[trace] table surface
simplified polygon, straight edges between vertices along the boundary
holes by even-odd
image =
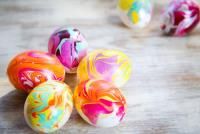
[[[73,134],[77,133],[84,134],[90,133],[101,134],[101,133],[108,134],[128,133],[133,134],[157,134],[174,133],[178,134],[191,133],[199,133],[200,129],[200,45],[199,41],[200,37],[200,27],[196,28],[191,34],[186,37],[167,37],[162,35],[159,26],[159,15],[162,8],[167,2],[167,0],[156,1],[154,13],[152,21],[149,26],[142,30],[136,31],[128,28],[124,26],[117,15],[116,4],[116,0],[50,0],[46,1],[34,0],[1,0],[0,3],[0,67],[0,133],[35,133],[26,125],[23,115],[23,108],[26,95],[17,92],[9,82],[6,75],[6,68],[10,59],[18,53],[27,50],[34,49],[47,51],[47,44],[50,34],[56,29],[61,26],[73,26],[79,28],[86,37],[90,46],[89,51],[100,48],[121,50],[129,56],[133,63],[133,70],[132,77],[122,89],[127,99],[128,105],[128,109],[127,114],[124,120],[119,126],[111,128],[96,128],[84,122],[74,109],[69,120],[62,129],[56,132]],[[66,82],[74,89],[76,82],[76,75],[67,75]]]

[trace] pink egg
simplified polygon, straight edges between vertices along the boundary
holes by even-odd
[[[77,86],[74,92],[74,100],[75,106],[78,112],[83,119],[90,124],[97,127],[112,127],[118,125],[123,119],[126,113],[127,106],[125,97],[124,96],[120,90],[112,84],[106,81],[102,80],[93,80],[95,79],[91,80],[84,81],[77,85]]]
[[[88,45],[87,42],[84,37],[80,32],[78,29],[72,28],[61,28],[57,30],[51,35],[51,36],[49,40],[48,47],[49,53],[54,54],[56,55],[65,68],[67,73],[76,73],[76,70],[79,64],[83,57],[85,57],[87,53],[87,49]]]
[[[192,0],[173,0],[167,7],[162,15],[162,22],[163,20],[161,27],[162,30],[165,34],[179,36],[183,36],[187,34],[193,30],[198,24],[200,19],[200,8],[196,1]]]

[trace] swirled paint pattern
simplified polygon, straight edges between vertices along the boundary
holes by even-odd
[[[126,112],[126,101],[123,95],[120,90],[111,84],[103,80],[89,80],[81,83],[76,87],[74,94],[74,99],[76,108],[81,117],[90,124],[99,127],[112,127],[118,125],[122,120]]]
[[[135,28],[142,28],[144,27],[150,22],[152,14],[152,4],[150,0],[119,0],[118,4],[118,8],[120,13],[120,16],[123,22],[130,27]]]
[[[87,49],[88,45],[84,37],[80,32],[78,29],[72,28],[62,28],[57,30],[51,35],[51,36],[49,40],[48,49],[50,53],[55,54],[64,66],[65,66],[66,72],[71,73],[76,73],[76,70],[78,65],[82,58],[86,56],[87,52]]]
[[[73,99],[71,89],[64,83],[56,81],[48,81],[39,85],[32,90],[28,96],[25,103],[24,108],[24,113],[25,119],[29,126],[34,130],[38,132],[40,132],[47,133],[52,132],[62,127],[68,120],[71,114],[73,107]]]
[[[64,81],[65,75],[65,70],[63,66],[58,59],[54,56],[44,52],[38,51],[27,51],[20,54],[13,58],[8,66],[7,71],[8,76],[11,83],[14,85],[16,89],[19,89],[24,91],[28,93],[36,86],[43,82],[47,81],[48,80],[55,80]]]
[[[200,19],[200,8],[196,1],[192,0],[172,0],[168,6],[166,8],[162,15],[162,21],[161,28],[164,33],[169,35],[182,36],[183,36],[187,34],[193,30],[198,24]]]
[[[111,50],[97,50],[90,53],[81,61],[77,70],[77,74],[78,78],[80,81],[84,81],[90,79],[100,79],[105,80],[109,82],[111,82],[118,87],[119,87],[123,86],[130,77],[131,73],[131,63],[128,57],[123,53],[119,51]]]

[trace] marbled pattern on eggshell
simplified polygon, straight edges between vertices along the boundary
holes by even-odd
[[[27,98],[24,107],[24,114],[26,121],[30,127],[34,130],[38,132],[47,133],[55,131],[62,127],[68,120],[71,114],[73,107],[73,99],[71,89],[64,83],[63,83],[56,81],[47,81],[34,88]]]
[[[50,36],[48,47],[49,52],[56,55],[60,61],[65,67],[66,71],[69,73],[76,73],[77,66],[78,66],[83,57],[85,57],[87,53],[87,49],[88,45],[87,42],[84,37],[80,32],[78,29],[72,28],[62,28],[57,30]]]
[[[149,24],[150,20],[151,20],[152,12],[153,7],[151,1],[149,0],[119,0],[118,4],[118,8],[120,15],[121,18],[124,23],[125,24],[130,27],[135,28],[142,28]]]
[[[103,80],[89,80],[81,83],[76,87],[74,94],[74,99],[76,108],[81,117],[90,124],[99,127],[112,127],[118,125],[122,120],[126,112],[126,101],[123,95],[120,91],[120,90],[110,83],[107,82]]]
[[[197,4],[195,0],[174,0],[170,2],[170,3],[166,8],[164,12],[161,17],[162,19],[161,29],[165,34],[179,36],[183,36],[187,34],[193,30],[199,23],[200,17],[200,9],[199,4]]]
[[[123,86],[130,77],[131,73],[131,62],[129,58],[123,53],[119,51],[111,50],[97,50],[88,54],[81,62],[77,70],[77,76],[79,80],[80,81],[84,81],[90,79],[100,79],[105,80],[109,82],[111,82],[118,87],[119,87]]]
[[[37,51],[27,51],[22,53],[21,53],[13,58],[9,64],[7,69],[7,73],[10,81],[15,87],[17,89],[24,91],[28,93],[36,86],[39,84],[48,80],[55,80],[64,81],[65,77],[65,69],[56,57],[45,52]]]

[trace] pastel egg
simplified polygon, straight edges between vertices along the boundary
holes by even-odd
[[[126,112],[126,107],[127,107],[125,98],[121,92],[120,90],[110,83],[107,82],[103,80],[90,80],[80,83],[76,88],[74,94],[74,98],[75,106],[78,112],[83,119],[90,124],[97,127],[112,127],[117,125],[122,121],[124,116]]]
[[[125,23],[124,24],[132,28],[142,28],[148,25],[150,21],[151,20],[153,7],[151,1],[149,0],[119,0],[118,3],[118,8],[121,20]]]
[[[54,81],[48,81],[39,85],[32,90],[28,96],[25,102],[24,109],[24,116],[27,123],[34,131],[42,133],[48,133],[53,132],[61,128],[68,120],[72,112],[73,106],[73,98],[71,90],[68,85],[62,82]]]
[[[65,67],[67,73],[76,73],[76,70],[79,64],[83,57],[85,57],[87,53],[87,50],[88,44],[84,37],[78,29],[72,28],[60,28],[53,33],[50,38],[49,41],[48,47],[49,53],[54,54],[57,56],[60,61]]]
[[[65,70],[63,66],[58,59],[54,56],[44,52],[40,51],[28,51],[21,53],[14,57],[9,64],[7,70],[7,74],[10,81],[14,86],[17,89],[24,91],[28,93],[36,86],[43,82],[44,82],[48,80],[53,80],[64,81],[65,77]]]
[[[163,32],[164,33],[168,35],[180,36],[184,36],[188,34],[190,32],[199,24],[200,16],[200,9],[199,5],[196,1],[192,0],[174,0],[170,2],[170,3],[166,8],[161,16],[162,20],[161,28]]]
[[[119,51],[111,50],[97,50],[88,54],[81,62],[77,70],[77,76],[79,80],[80,81],[84,81],[90,79],[100,79],[105,80],[112,83],[118,87],[120,87],[124,85],[130,77],[131,73],[131,62],[129,58],[123,53]]]

